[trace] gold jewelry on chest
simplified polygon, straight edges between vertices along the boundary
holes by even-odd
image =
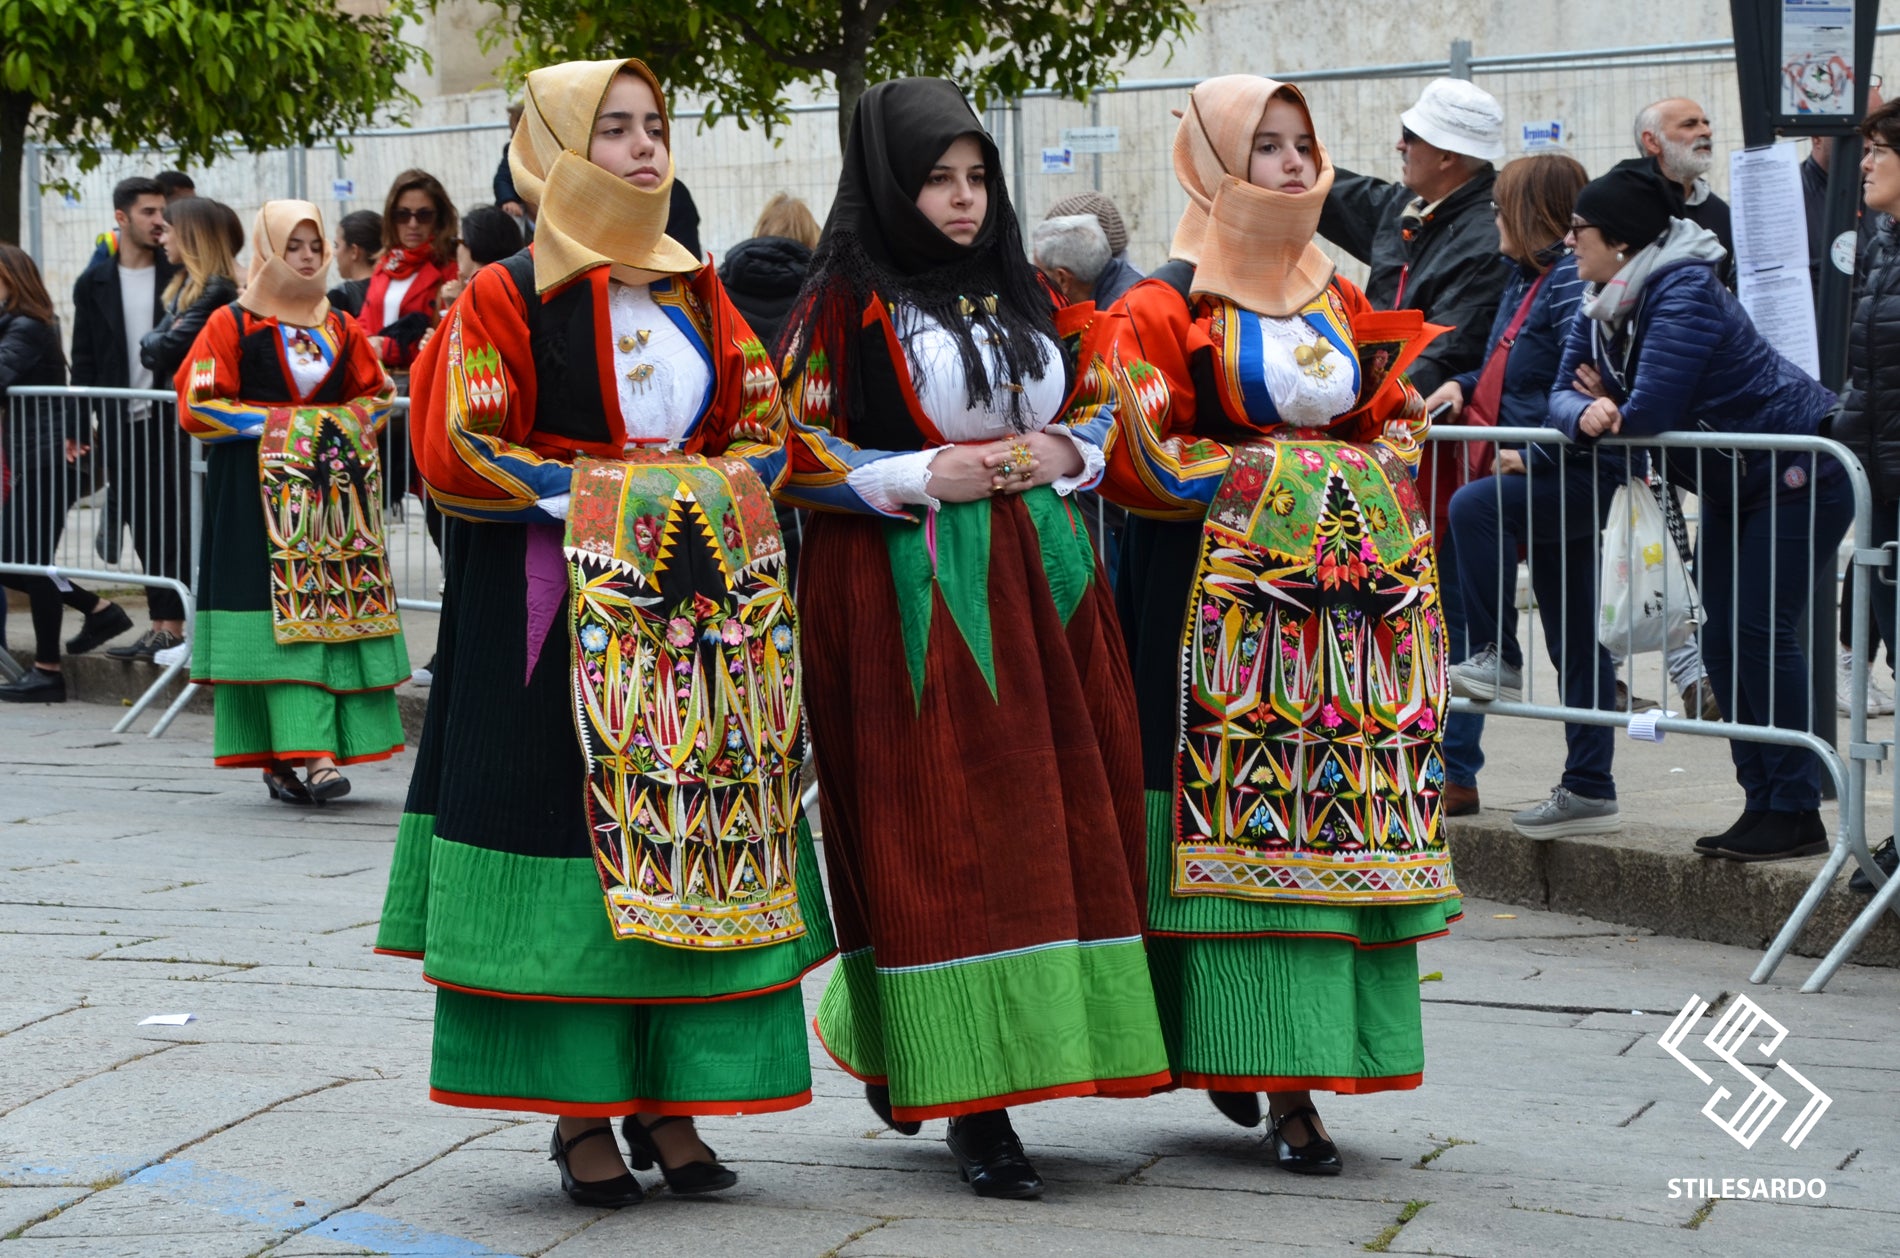
[[[651,339],[652,331],[648,328],[637,328],[630,334],[624,334],[617,337],[616,346],[622,354],[644,353]],[[623,374],[631,384],[635,392],[644,393],[650,385],[656,371],[654,363],[645,361],[637,363]]]

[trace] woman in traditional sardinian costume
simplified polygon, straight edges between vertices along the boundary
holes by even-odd
[[[1146,518],[1130,525],[1120,597],[1141,706],[1149,826],[1148,948],[1172,1066],[1182,1086],[1208,1089],[1222,1112],[1247,1127],[1260,1123],[1258,1092],[1268,1092],[1276,1162],[1290,1171],[1335,1175],[1342,1164],[1310,1102],[1312,1090],[1361,1093],[1418,1086],[1424,1062],[1415,942],[1443,933],[1460,909],[1440,820],[1445,665],[1432,540],[1412,482],[1426,422],[1404,368],[1437,331],[1416,312],[1377,312],[1311,242],[1333,174],[1297,88],[1244,74],[1213,79],[1195,88],[1174,144],[1177,175],[1190,198],[1166,267],[1125,295],[1120,343],[1144,406],[1120,415],[1105,493]]]
[[[1068,495],[1099,480],[1114,388],[1101,361],[1075,363],[1024,251],[994,145],[954,83],[911,78],[872,86],[856,107],[834,208],[791,325],[787,368],[796,433],[793,481],[780,496],[815,511],[799,574],[807,628],[810,708],[830,877],[844,955],[820,1005],[816,1029],[835,1060],[866,1084],[868,1100],[888,1125],[913,1133],[922,1119],[948,1117],[950,1148],[979,1195],[1029,1197],[1042,1191],[1004,1107],[1055,1096],[1148,1094],[1167,1077],[1140,937],[1138,882],[1141,824],[1132,693],[1108,588]]]
[[[417,460],[437,505],[465,521],[442,625],[441,662],[379,932],[379,950],[419,956],[438,991],[431,1096],[446,1104],[559,1114],[551,1146],[569,1196],[584,1205],[634,1205],[643,1193],[621,1159],[607,1119],[621,1115],[636,1170],[658,1164],[674,1192],[715,1192],[737,1180],[698,1138],[690,1116],[783,1110],[809,1101],[810,1079],[799,978],[834,951],[810,841],[798,807],[800,704],[798,642],[770,489],[785,476],[784,421],[775,372],[711,269],[663,234],[673,176],[660,84],[640,61],[575,62],[532,72],[511,158],[516,187],[539,209],[534,249],[479,271],[448,313],[412,375]]]
[[[176,375],[181,425],[208,445],[199,586],[192,660],[193,682],[214,686],[214,749],[218,765],[261,768],[271,797],[295,804],[328,801],[350,790],[337,765],[387,758],[402,748],[403,736],[394,690],[410,673],[385,552],[376,435],[388,417],[394,390],[354,321],[330,311],[324,290],[329,248],[317,207],[302,201],[272,201],[260,210],[252,235],[253,258],[243,296],[212,312]],[[295,765],[305,765],[308,781],[298,781]]]

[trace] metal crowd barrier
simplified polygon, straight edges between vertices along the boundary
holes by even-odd
[[[1771,546],[1766,570],[1741,571],[1739,549],[1726,557],[1728,607],[1738,606],[1744,587],[1766,581],[1770,591],[1791,586],[1808,594],[1804,628],[1795,630],[1812,667],[1818,656],[1826,666],[1827,686],[1810,686],[1805,717],[1797,727],[1665,714],[1677,704],[1665,696],[1662,715],[1636,709],[1634,668],[1623,704],[1592,681],[1589,706],[1565,704],[1561,693],[1539,700],[1527,608],[1518,623],[1523,650],[1521,701],[1451,699],[1451,712],[1516,717],[1804,748],[1816,755],[1839,803],[1839,821],[1827,859],[1750,978],[1763,983],[1774,973],[1850,857],[1880,886],[1883,879],[1871,860],[1865,833],[1867,766],[1888,758],[1891,741],[1869,741],[1867,729],[1868,615],[1875,578],[1884,598],[1899,595],[1892,577],[1894,542],[1876,547],[1874,506],[1865,472],[1850,450],[1826,438],[1705,432],[1600,439],[1594,462],[1555,430],[1434,426],[1430,448],[1442,460],[1455,460],[1455,474],[1432,476],[1429,460],[1417,486],[1438,531],[1451,515],[1444,495],[1476,480],[1479,501],[1461,500],[1468,521],[1486,496],[1502,511],[1504,486],[1470,476],[1469,449],[1521,446],[1527,453],[1523,485],[1529,559],[1560,564],[1560,601],[1575,589],[1591,598],[1590,616],[1573,620],[1567,604],[1559,607],[1556,654],[1565,657],[1571,625],[1588,623],[1595,638],[1603,546],[1597,539],[1618,480],[1648,487],[1659,503],[1677,510],[1680,532],[1664,545],[1684,543],[1721,517],[1698,518],[1703,510],[1727,512],[1731,536],[1741,514],[1733,507],[1712,507],[1671,487],[1672,482],[1729,489],[1717,496],[1733,504],[1749,458],[1769,458],[1780,489],[1766,507],[1770,535],[1804,523],[1811,537],[1816,520],[1816,470],[1832,459],[1843,468],[1854,514],[1846,536],[1846,561],[1858,570],[1848,608],[1852,666],[1845,751],[1835,749],[1832,680],[1837,651],[1834,612],[1839,590],[1836,555],[1817,556],[1809,546],[1801,567],[1786,573]],[[1699,574],[1689,587],[1662,585],[1661,615],[1684,612],[1696,618],[1692,639],[1673,656],[1709,648],[1712,634],[1726,636],[1729,694],[1735,696],[1743,673],[1763,662],[1743,655],[1739,622],[1706,623],[1706,587],[1695,605]],[[1819,992],[1889,907],[1900,913],[1896,878],[1880,891],[1802,987]],[[1501,619],[1517,604],[1519,556],[1500,555],[1492,608]],[[1485,641],[1451,644],[1452,665],[1478,654]],[[1622,561],[1638,572],[1657,557],[1625,553]],[[1546,521],[1541,545],[1534,504],[1541,494]],[[1773,668],[1767,670],[1767,709],[1776,706]],[[1767,656],[1773,658],[1780,631],[1770,619]],[[1790,472],[1790,456],[1812,455],[1810,466]],[[1692,572],[1700,547],[1688,548]],[[1555,458],[1527,457],[1533,447]]]
[[[169,663],[112,730],[125,733],[167,686],[190,668],[189,646],[195,613],[205,467],[203,447],[177,427],[176,395],[169,391],[15,385],[10,391],[1,434],[11,488],[0,523],[0,574],[47,577],[62,588],[109,589],[135,585],[177,596],[186,625],[184,658]],[[383,439],[386,540],[400,608],[439,613],[442,566],[431,536],[434,511],[419,498],[406,433],[408,401],[399,399]],[[190,696],[186,686],[156,723],[149,736],[162,736]],[[8,652],[0,652],[0,670],[10,679],[25,675]],[[126,643],[144,627],[137,625],[110,645]]]

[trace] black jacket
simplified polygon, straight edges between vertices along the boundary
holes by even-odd
[[[342,281],[336,286],[328,290],[327,296],[332,308],[355,318],[360,318],[367,294],[370,279],[366,277],[358,279]]]
[[[37,319],[0,309],[0,417],[9,415],[5,396],[13,386],[57,386],[66,384],[66,368],[56,328]],[[34,408],[31,412],[12,411],[12,422],[0,423],[7,436],[6,456],[16,464],[16,474],[59,447],[63,431],[58,424],[37,417],[52,414],[52,408]],[[35,415],[31,422],[21,422],[18,417],[25,412]]]
[[[84,387],[128,388],[131,368],[127,352],[118,265],[114,254],[91,262],[75,283],[71,375],[72,385]],[[163,293],[176,269],[160,253],[155,260],[153,315],[154,326],[164,317]]]
[[[771,350],[811,265],[812,252],[801,243],[785,237],[755,237],[733,245],[718,269],[719,277],[736,306],[766,348]]]
[[[204,325],[213,311],[234,301],[239,294],[233,279],[222,276],[212,276],[195,302],[181,310],[173,303],[158,325],[141,339],[140,354],[143,364],[153,372],[155,388],[168,388],[180,365],[184,362]]]
[[[670,195],[669,215],[664,234],[676,241],[697,257],[704,258],[699,235],[700,218],[695,202],[684,184],[675,178]]]
[[[1874,495],[1889,503],[1900,500],[1900,236],[1893,219],[1882,216],[1881,225],[1869,242],[1849,333],[1849,374],[1840,407],[1827,433],[1858,455],[1866,469]]]
[[[1488,166],[1443,199],[1428,220],[1408,225],[1403,213],[1416,197],[1408,187],[1338,169],[1321,216],[1319,233],[1371,268],[1365,292],[1377,309],[1420,309],[1430,322],[1453,328],[1429,344],[1408,372],[1420,392],[1428,394],[1446,379],[1479,368],[1504,288],[1513,276],[1513,266],[1499,252],[1499,239],[1490,205],[1496,170]]]

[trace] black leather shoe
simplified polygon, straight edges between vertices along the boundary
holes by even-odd
[[[1249,1092],[1209,1091],[1209,1099],[1220,1112],[1236,1124],[1249,1128],[1257,1127],[1262,1119],[1258,1093]]]
[[[307,790],[312,799],[320,804],[349,795],[351,788],[349,781],[335,767],[316,769],[307,774]]]
[[[964,1116],[949,1121],[946,1143],[958,1163],[961,1176],[979,1197],[1013,1199],[1032,1199],[1042,1195],[1044,1184],[1028,1159],[1013,1129],[1006,1110],[999,1109]]]
[[[866,1083],[864,1087],[867,1102],[879,1119],[890,1129],[905,1135],[915,1135],[921,1131],[921,1121],[900,1122],[894,1118],[891,1106],[888,1086]]]
[[[156,652],[180,645],[184,641],[182,637],[167,631],[150,629],[132,643],[108,649],[106,655],[110,658],[126,661],[142,661],[151,662]]]
[[[1766,811],[1744,811],[1734,824],[1719,834],[1700,837],[1695,842],[1695,848],[1704,855],[1714,855],[1716,849],[1748,833],[1758,826],[1767,815]]]
[[[296,776],[294,770],[287,766],[275,765],[263,771],[264,781],[271,799],[295,805],[309,805],[315,802],[310,792]]]
[[[679,1167],[670,1167],[665,1164],[651,1133],[662,1126],[688,1120],[683,1116],[662,1116],[649,1128],[633,1114],[623,1119],[622,1132],[629,1147],[629,1161],[636,1170],[646,1170],[657,1164],[669,1189],[676,1194],[687,1195],[711,1193],[732,1187],[738,1180],[736,1173],[717,1162],[717,1154],[707,1145],[707,1152],[713,1160],[689,1162]]]
[[[1739,862],[1761,862],[1796,858],[1823,854],[1828,851],[1829,842],[1825,825],[1816,809],[1797,812],[1764,811],[1761,821],[1747,832],[1707,850],[1709,855]]]
[[[611,1125],[605,1125],[587,1129],[570,1140],[562,1141],[558,1125],[552,1135],[550,1159],[556,1163],[560,1171],[563,1191],[577,1204],[589,1207],[615,1209],[638,1205],[645,1199],[645,1190],[630,1172],[606,1181],[583,1181],[575,1179],[568,1162],[568,1154],[575,1146],[588,1139],[603,1135],[612,1140]]]
[[[85,615],[80,632],[65,642],[67,654],[84,654],[133,627],[133,621],[121,606],[115,603]]]
[[[1335,1144],[1317,1134],[1317,1111],[1309,1105],[1294,1109],[1272,1120],[1268,1137],[1276,1164],[1282,1169],[1298,1174],[1332,1176],[1342,1173],[1343,1165]],[[1291,1145],[1285,1137],[1285,1128],[1291,1120],[1304,1117],[1308,1141],[1298,1146]]]
[[[60,673],[34,667],[29,669],[26,676],[18,681],[0,687],[0,701],[19,703],[62,703],[66,701],[66,691],[63,678]]]
[[[1900,852],[1896,852],[1895,839],[1890,836],[1870,853],[1877,867],[1891,879],[1900,867]],[[1849,889],[1858,892],[1871,894],[1875,889],[1873,882],[1864,871],[1856,867],[1848,882]]]

